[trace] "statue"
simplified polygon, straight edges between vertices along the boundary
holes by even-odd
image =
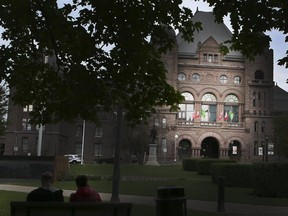
[[[155,144],[157,133],[155,126],[155,124],[152,129],[151,128],[151,132],[150,135],[152,144]]]

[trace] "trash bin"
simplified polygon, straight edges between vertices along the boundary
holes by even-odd
[[[184,188],[181,186],[174,186],[170,185],[172,186],[163,186],[158,188],[157,194],[157,198],[155,199],[156,203],[156,215],[159,216],[185,216],[187,215],[186,204],[186,198],[184,192]]]

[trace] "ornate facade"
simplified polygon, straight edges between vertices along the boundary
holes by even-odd
[[[194,21],[201,21],[204,30],[194,34],[194,42],[190,43],[183,40],[180,33],[176,36],[170,31],[171,37],[175,37],[176,43],[172,50],[163,57],[168,73],[167,79],[182,95],[185,99],[179,106],[179,113],[170,113],[166,110],[160,108],[158,114],[154,117],[158,127],[161,150],[159,155],[176,161],[184,157],[201,157],[224,158],[232,157],[241,160],[261,160],[266,149],[269,158],[274,155],[272,140],[273,136],[272,123],[273,99],[273,51],[267,48],[262,56],[256,56],[254,61],[244,58],[239,52],[231,51],[224,56],[220,51],[220,46],[231,37],[231,33],[224,24],[216,24],[212,13],[197,11],[194,17]]]

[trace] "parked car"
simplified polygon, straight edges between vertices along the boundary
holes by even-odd
[[[68,161],[70,164],[74,164],[81,163],[81,156],[76,154],[67,154],[63,156],[68,157]]]

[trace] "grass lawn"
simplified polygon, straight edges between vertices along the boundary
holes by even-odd
[[[130,176],[130,179],[120,181],[120,194],[131,194],[156,197],[158,188],[167,185],[176,185],[184,187],[186,197],[189,199],[212,201],[217,201],[218,186],[211,182],[211,177],[200,175],[194,172],[189,172],[183,171],[181,165],[161,166],[121,165],[121,176]],[[228,202],[241,203],[284,206],[288,206],[288,199],[280,198],[267,198],[253,196],[251,188],[227,188],[225,190],[225,201]],[[72,165],[70,171],[70,175],[76,176],[80,174],[84,174],[94,176],[112,176],[113,165],[108,164],[100,165],[95,164],[91,165]],[[112,180],[90,180],[89,184],[100,192],[110,193],[112,188]],[[1,210],[3,202],[9,209],[9,204],[10,200],[22,200],[26,195],[21,193],[9,192],[4,192],[2,191],[0,195]],[[146,215],[155,216],[155,207],[136,205],[133,208],[132,216],[142,216]],[[29,180],[9,181],[5,182],[2,179],[2,183],[11,184],[26,185],[39,186],[39,180]],[[59,181],[55,183],[55,187],[75,190],[75,181]],[[202,212],[188,211],[188,215],[203,216],[209,215],[214,216],[219,215],[216,213],[214,214]],[[5,214],[5,211],[1,216],[7,216],[7,209]]]

